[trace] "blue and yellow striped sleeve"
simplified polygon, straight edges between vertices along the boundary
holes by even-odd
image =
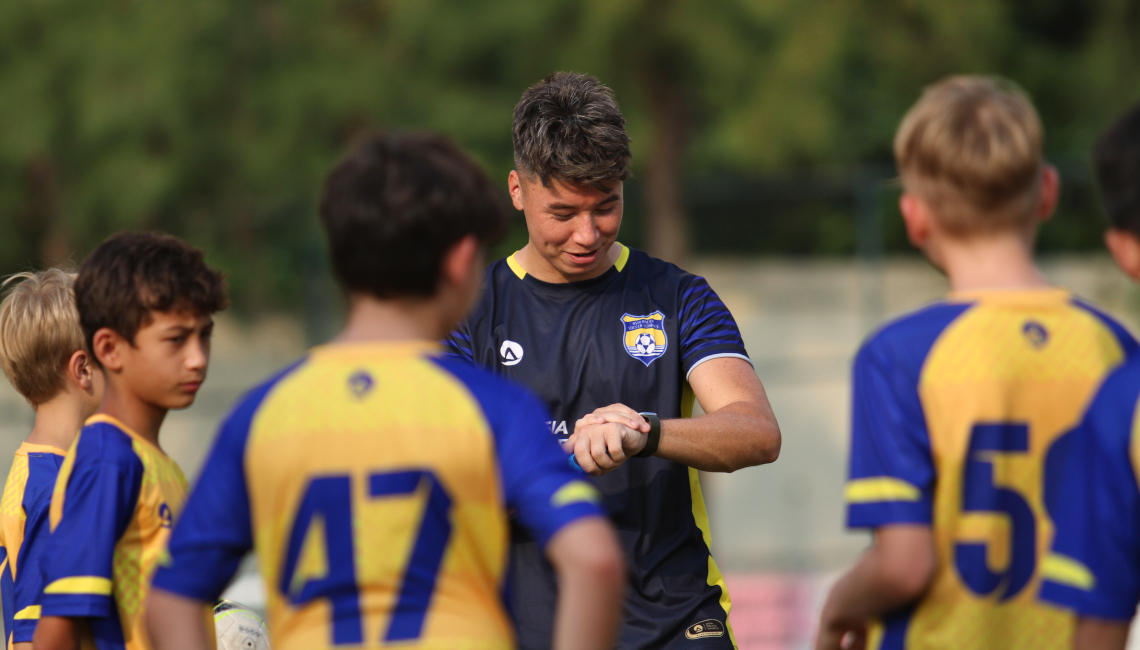
[[[892,524],[931,524],[936,474],[925,417],[918,390],[923,365],[931,348],[943,330],[969,306],[939,304],[913,314],[884,328],[861,348],[854,363],[852,383],[853,391],[849,480],[845,488],[848,526],[854,528],[872,528]]]
[[[599,494],[583,475],[570,469],[565,455],[546,424],[549,419],[546,410],[537,398],[526,390],[486,371],[448,357],[436,360],[439,365],[462,382],[479,403],[492,430],[507,507],[542,547],[564,526],[582,518],[604,516]]]
[[[1124,621],[1133,619],[1140,597],[1140,487],[1137,482],[1136,465],[1140,457],[1140,440],[1137,436],[1136,412],[1140,395],[1140,362],[1132,361],[1108,376],[1079,426],[1058,440],[1047,453],[1045,472],[1045,504],[1056,528],[1052,548],[1041,565],[1043,579],[1040,598],[1091,617]]]
[[[108,618],[116,616],[113,598],[113,558],[115,548],[135,513],[145,466],[132,449],[130,437],[105,422],[85,427],[65,460],[58,477],[52,507],[52,531],[42,565],[45,584],[41,603],[43,616]]]
[[[204,602],[212,602],[219,597],[237,571],[243,558],[253,547],[250,497],[245,471],[246,446],[254,418],[261,404],[277,383],[302,364],[303,360],[292,365],[244,396],[224,422],[171,535],[166,561],[158,568],[152,582],[155,587]]]
[[[703,277],[693,276],[689,282],[682,284],[679,303],[678,324],[682,369],[686,378],[697,366],[711,359],[729,357],[738,358],[751,363],[746,350],[737,324],[728,308]]]

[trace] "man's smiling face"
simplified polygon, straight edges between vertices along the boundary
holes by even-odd
[[[623,211],[623,183],[618,180],[603,188],[551,179],[547,187],[540,180],[512,171],[509,180],[509,189],[515,208],[524,211],[529,233],[530,244],[538,259],[528,258],[532,267],[538,264],[541,268],[528,268],[529,272],[542,280],[559,281],[551,275],[561,276],[562,281],[577,281],[597,277],[608,269],[611,261],[608,254],[618,235]]]

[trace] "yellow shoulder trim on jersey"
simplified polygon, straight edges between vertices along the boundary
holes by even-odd
[[[41,605],[31,605],[14,614],[14,620],[38,620],[41,616]]]
[[[1044,559],[1041,566],[1042,577],[1050,581],[1088,591],[1096,585],[1095,577],[1090,569],[1082,563],[1075,559],[1058,553],[1050,553]]]
[[[519,279],[525,278],[526,272],[516,258],[517,252],[510,255],[507,259],[507,264]]]
[[[555,507],[560,507],[574,503],[583,502],[598,503],[600,499],[598,492],[593,486],[584,481],[576,480],[567,483],[557,490],[551,498],[551,505]]]
[[[111,579],[95,576],[76,576],[56,580],[44,588],[44,594],[78,594],[101,595],[112,595],[112,583]]]
[[[621,252],[615,263],[615,266],[618,272],[622,272],[628,261],[629,255],[629,248],[617,242],[614,244],[622,248]]]
[[[711,529],[700,483],[698,470],[688,467],[691,496],[692,512],[695,522],[702,534],[702,537],[708,551],[708,570],[706,582],[709,586],[718,586],[720,590],[719,603],[725,613],[725,622],[729,637],[733,647],[738,647],[729,616],[732,604],[724,577],[711,553]]]
[[[889,477],[873,477],[848,481],[845,491],[845,498],[848,503],[869,503],[899,501],[918,501],[921,497],[921,491],[915,486],[900,479]]]

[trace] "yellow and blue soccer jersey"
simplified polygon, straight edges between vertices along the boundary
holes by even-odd
[[[43,567],[45,582],[42,599],[43,616],[86,617],[97,650],[144,650],[149,647],[143,628],[142,608],[151,577],[168,541],[172,522],[183,504],[188,484],[178,465],[158,448],[110,416],[97,415],[89,419],[64,460],[54,491],[50,514],[52,530]]]
[[[211,601],[222,592],[247,550],[256,549],[268,596],[268,620],[275,650],[314,649],[346,645],[365,647],[506,649],[514,646],[513,632],[501,598],[508,553],[508,508],[545,544],[563,526],[582,517],[602,516],[595,491],[572,470],[545,426],[546,414],[537,399],[524,390],[460,360],[439,358],[439,346],[427,342],[331,344],[317,348],[305,359],[244,397],[224,424],[170,542],[170,562],[156,573],[154,586],[198,600]]]
[[[1059,289],[958,294],[888,325],[861,348],[855,363],[850,481],[846,489],[850,527],[874,528],[896,524],[932,525],[939,563],[931,588],[917,604],[874,627],[869,648],[1044,649],[1070,647],[1074,620],[1070,613],[1036,602],[1042,567],[1053,530],[1044,505],[1042,476],[1047,452],[1056,440],[1075,425],[1102,378],[1138,350],[1135,340],[1117,323]]]
[[[43,586],[41,563],[45,553],[49,531],[49,513],[53,489],[65,452],[55,447],[24,442],[17,450],[5,486],[0,506],[0,551],[3,555],[0,571],[0,595],[3,605],[4,627],[7,633],[9,648],[12,643],[31,642],[40,614],[40,597]]]
[[[1137,473],[1140,466],[1140,418],[1136,418],[1140,397],[1140,360],[1132,360],[1107,378],[1079,426],[1055,444],[1046,467],[1046,502],[1056,530],[1051,554],[1046,558],[1043,568],[1044,580],[1040,595],[1044,600],[1072,609],[1081,614],[1103,619],[1127,621],[1135,617],[1140,595],[1140,490]]]

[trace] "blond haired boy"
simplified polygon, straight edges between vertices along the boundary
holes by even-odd
[[[1044,506],[1043,473],[1052,443],[1078,422],[1089,399],[1105,375],[1138,351],[1136,341],[1118,324],[1065,290],[1049,286],[1033,263],[1036,225],[1050,216],[1059,194],[1058,173],[1043,160],[1041,124],[1028,98],[1006,81],[978,76],[952,76],[927,89],[902,122],[895,139],[895,155],[903,187],[900,207],[910,241],[948,278],[951,292],[945,299],[886,325],[863,345],[854,363],[850,480],[846,489],[849,527],[874,530],[873,547],[834,586],[823,609],[817,649],[864,644],[871,648],[1043,649],[1071,647],[1074,626],[1073,614],[1036,602],[1052,527]]]
[[[55,268],[37,273],[22,273],[9,277],[2,285],[9,290],[0,307],[0,367],[14,387],[37,411],[32,432],[19,447],[6,482],[0,508],[0,588],[8,647],[29,650],[40,611],[39,600],[43,586],[40,564],[49,530],[48,521],[53,487],[64,456],[85,421],[99,407],[104,379],[86,350],[73,295],[73,276]]]

